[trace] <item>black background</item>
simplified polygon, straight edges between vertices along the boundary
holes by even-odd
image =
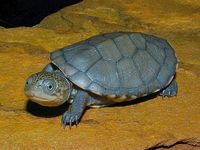
[[[64,7],[75,4],[83,0],[0,0],[0,26],[6,27],[7,28],[11,27],[26,26],[32,26],[38,24],[42,19],[50,14],[55,12],[59,10]]]

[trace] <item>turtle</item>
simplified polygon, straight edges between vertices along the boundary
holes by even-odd
[[[84,40],[56,50],[50,53],[50,63],[45,66],[43,70],[28,77],[28,78],[25,84],[24,90],[29,99],[43,106],[52,107],[60,105],[66,102],[70,104],[70,109],[63,113],[61,123],[64,126],[71,126],[79,124],[86,108],[91,107],[98,108],[112,105],[117,103],[129,101],[138,98],[151,95],[156,92],[156,96],[165,96],[169,97],[176,96],[178,88],[175,79],[177,64],[177,59],[174,50],[166,40],[156,36],[138,32],[110,32],[96,35]]]

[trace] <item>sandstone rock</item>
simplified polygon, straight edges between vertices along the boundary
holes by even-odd
[[[171,0],[167,1],[149,0],[127,0],[123,1],[117,0],[112,0],[108,1],[100,0],[92,1],[86,0],[80,3],[62,10],[46,18],[37,26],[30,28],[25,27],[9,29],[0,28],[0,93],[1,97],[0,102],[0,149],[27,149],[27,145],[33,149],[79,149],[83,150],[94,149],[98,150],[105,149],[130,149],[139,150],[158,147],[162,148],[171,146],[177,143],[188,144],[195,146],[200,146],[200,91],[200,71],[200,21],[200,6],[197,1],[183,0]],[[70,131],[68,128],[62,129],[60,125],[60,116],[67,106],[62,106],[58,109],[55,108],[49,109],[41,107],[28,101],[23,92],[23,87],[26,79],[30,74],[41,70],[48,62],[48,53],[53,50],[73,43],[99,33],[117,31],[139,31],[157,35],[167,39],[175,49],[180,63],[176,78],[179,86],[179,91],[177,96],[172,98],[163,98],[159,97],[138,99],[129,103],[118,105],[114,107],[95,109],[88,109],[78,127],[73,127]]]

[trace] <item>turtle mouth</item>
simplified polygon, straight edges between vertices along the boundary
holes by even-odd
[[[40,105],[44,106],[53,107],[58,106],[64,103],[65,102],[59,99],[54,99],[52,100],[46,99],[39,97],[32,96],[28,96],[29,99],[34,102]]]
[[[48,100],[41,97],[35,96],[26,96],[33,101],[50,101],[52,100]]]

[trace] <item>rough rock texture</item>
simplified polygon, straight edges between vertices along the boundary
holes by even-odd
[[[200,107],[200,11],[200,4],[198,0],[170,0],[166,1],[158,0],[110,0],[109,2],[105,0],[86,0],[78,4],[62,10],[46,18],[38,25],[32,28],[18,28],[8,29],[0,28],[0,96],[0,149],[6,150],[15,149],[26,150],[27,146],[33,149],[64,149],[77,150],[128,149],[132,150],[153,149],[165,149],[169,147],[172,149],[189,149],[200,149]],[[78,127],[62,129],[60,125],[60,116],[64,111],[66,106],[64,105],[58,108],[44,108],[28,101],[23,92],[23,87],[26,79],[30,74],[41,70],[48,61],[48,52],[53,50],[78,41],[99,33],[115,31],[139,31],[159,36],[167,39],[175,49],[179,60],[179,67],[176,78],[179,86],[179,91],[177,97],[170,98],[152,97],[138,99],[132,102],[107,108],[95,109],[88,109],[83,117],[81,122]],[[188,144],[193,146],[184,145]]]

